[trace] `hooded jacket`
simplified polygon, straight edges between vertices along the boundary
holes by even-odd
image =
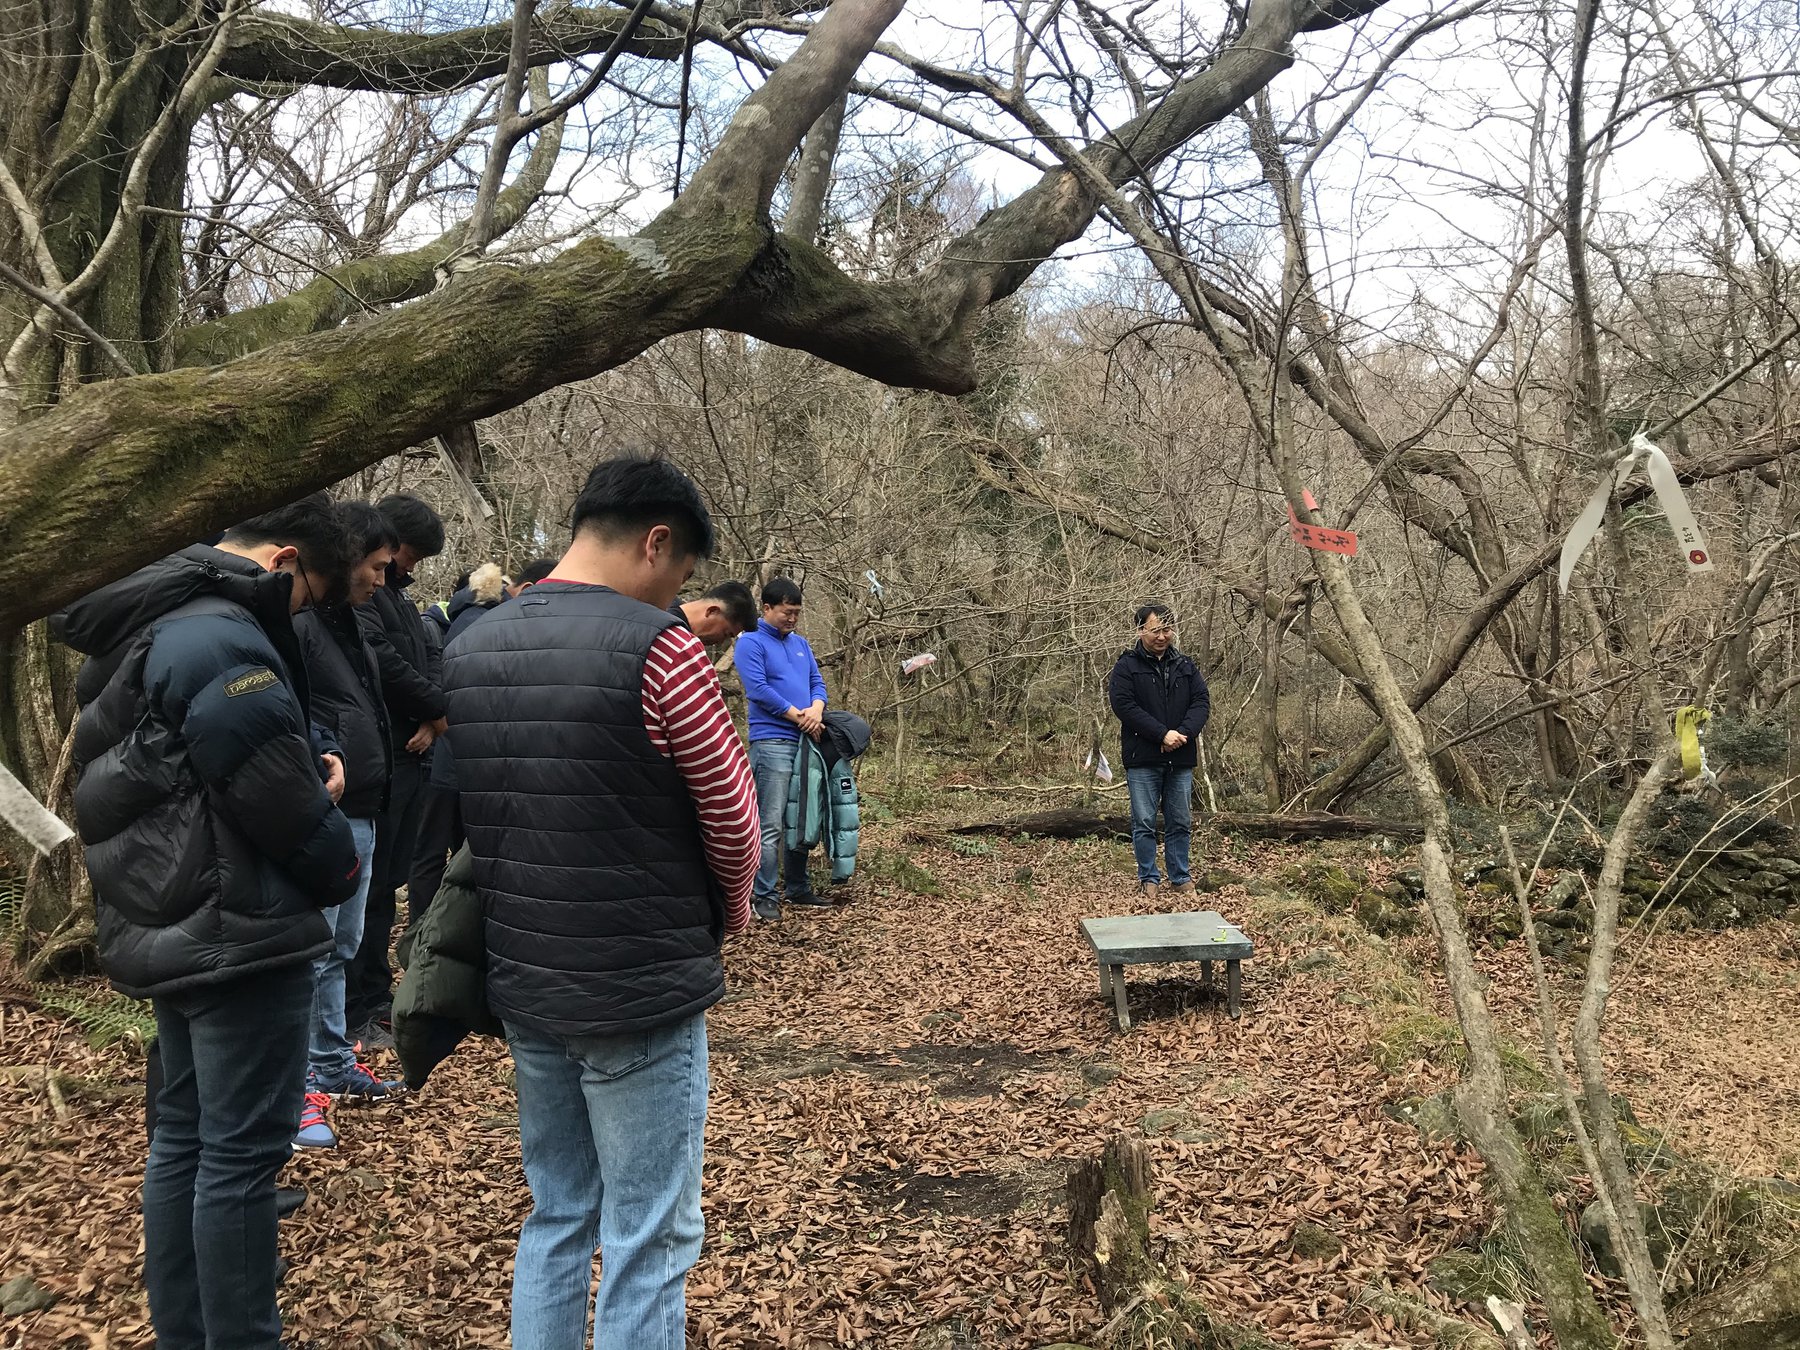
[[[331,946],[322,908],[353,897],[361,873],[348,822],[326,795],[309,729],[307,680],[289,612],[291,578],[215,548],[195,545],[80,600],[50,621],[57,637],[93,657],[76,680],[82,711],[74,741],[76,820],[95,894],[97,938],[103,968],[119,990],[136,997],[159,995],[308,961]]]
[[[346,786],[338,807],[346,817],[371,820],[386,809],[392,760],[391,734],[375,656],[352,608],[344,604],[303,611],[293,622],[301,646],[310,687],[312,720],[335,739],[344,758]]]
[[[1165,766],[1190,769],[1197,764],[1196,738],[1208,720],[1210,710],[1208,686],[1195,663],[1186,654],[1171,646],[1160,659],[1151,655],[1140,642],[1120,655],[1109,680],[1109,701],[1122,726],[1121,757],[1126,768]],[[1161,745],[1168,730],[1181,731],[1188,739],[1184,745],[1166,752]]]

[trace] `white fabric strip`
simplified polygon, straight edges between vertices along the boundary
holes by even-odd
[[[1644,466],[1652,488],[1682,551],[1689,573],[1714,571],[1704,536],[1667,455],[1640,432],[1634,435],[1626,454],[1616,465],[1611,483],[1602,477],[1565,540],[1560,557],[1559,587],[1566,594],[1575,564],[1599,531],[1611,493],[1622,487],[1638,464]]]
[[[4,765],[0,763],[0,816],[29,843],[41,853],[46,855],[73,836],[74,832],[59,818],[44,807]]]

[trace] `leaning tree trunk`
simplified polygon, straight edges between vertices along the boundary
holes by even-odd
[[[182,0],[5,0],[0,5],[0,146],[5,204],[0,204],[0,262],[51,294],[83,275],[105,242],[105,265],[69,307],[131,363],[147,371],[167,368],[180,312],[181,239],[178,218],[164,213],[182,206],[190,127],[172,121],[152,136],[187,75],[196,43],[213,27],[210,3],[196,28]],[[51,810],[71,819],[68,742],[74,716],[73,677],[78,661],[51,642],[40,622],[0,641],[0,757]],[[9,422],[28,420],[54,406],[75,384],[119,373],[110,360],[60,318],[36,344],[15,345],[37,315],[36,301],[0,283],[0,353],[13,355],[4,376],[12,397],[3,416]],[[66,844],[43,860],[12,838],[4,848],[22,872],[26,890],[10,937],[39,958],[79,945],[91,931],[87,885],[78,847]],[[142,174],[144,211],[109,243],[135,158],[151,138],[161,145]],[[105,51],[86,46],[92,33],[105,34]]]

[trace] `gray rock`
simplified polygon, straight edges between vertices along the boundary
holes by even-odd
[[[1596,1265],[1602,1272],[1614,1278],[1622,1277],[1622,1267],[1610,1233],[1605,1225],[1602,1207],[1598,1200],[1583,1209],[1579,1217],[1580,1236],[1594,1257]]]
[[[1686,1335],[1684,1350],[1800,1350],[1800,1251],[1792,1251],[1683,1305],[1676,1319],[1676,1332]]]
[[[1447,1090],[1430,1096],[1388,1105],[1385,1109],[1390,1116],[1413,1126],[1429,1141],[1451,1140],[1460,1136],[1462,1127],[1454,1105]]]
[[[19,1316],[48,1309],[57,1301],[57,1295],[27,1275],[17,1275],[0,1284],[0,1314],[7,1316]]]
[[[964,1021],[964,1014],[954,1010],[946,1010],[923,1015],[919,1020],[921,1026],[927,1029],[948,1023]]]
[[[1122,1075],[1122,1069],[1116,1064],[1098,1061],[1082,1064],[1080,1071],[1082,1079],[1091,1086],[1104,1086],[1117,1080]]]
[[[1342,968],[1342,962],[1338,954],[1330,948],[1320,947],[1297,959],[1293,964],[1292,968],[1295,972],[1306,973],[1321,971],[1334,971]]]
[[[1546,907],[1565,909],[1575,909],[1585,895],[1584,881],[1580,873],[1566,872],[1558,877],[1545,894],[1544,903]]]
[[[1157,1108],[1146,1113],[1141,1122],[1141,1128],[1146,1135],[1159,1135],[1172,1134],[1178,1130],[1192,1128],[1196,1123],[1190,1113],[1180,1108]]]

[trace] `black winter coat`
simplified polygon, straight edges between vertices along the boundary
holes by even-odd
[[[1208,720],[1210,709],[1208,687],[1196,664],[1184,653],[1172,647],[1159,659],[1151,656],[1140,643],[1120,655],[1109,680],[1109,702],[1122,727],[1121,756],[1125,768],[1165,765],[1189,769],[1197,764],[1196,739]],[[1163,751],[1162,740],[1170,729],[1186,734],[1188,742],[1173,751]]]
[[[421,723],[434,721],[445,714],[446,705],[442,689],[440,647],[428,637],[425,621],[405,593],[412,579],[389,564],[385,585],[377,589],[372,599],[357,609],[357,614],[377,660],[395,753],[398,757]]]
[[[140,998],[310,961],[331,945],[321,908],[351,899],[361,876],[348,822],[327,798],[309,729],[307,679],[288,611],[291,578],[211,547],[194,546],[86,597],[51,619],[54,633],[93,657],[76,681],[82,709],[74,744],[76,816],[96,899],[97,941],[103,967],[118,989]]]
[[[442,638],[442,649],[447,654],[452,642],[475,621],[505,601],[503,596],[486,600],[478,600],[470,588],[465,587],[454,594],[447,607],[448,623]],[[449,735],[438,737],[432,746],[429,782],[434,789],[453,791],[458,787],[453,749]]]
[[[611,1035],[652,1029],[700,1012],[723,996],[723,908],[704,857],[696,809],[677,767],[652,745],[644,725],[641,690],[645,657],[656,636],[675,622],[669,614],[602,587],[547,581],[485,615],[456,638],[445,665],[462,812],[486,915],[489,1005],[502,1020],[549,1036]]]
[[[335,738],[345,761],[346,786],[338,808],[351,819],[374,819],[386,808],[392,761],[391,729],[384,704],[378,664],[354,611],[347,604],[303,611],[294,621],[308,673],[313,721]]]

